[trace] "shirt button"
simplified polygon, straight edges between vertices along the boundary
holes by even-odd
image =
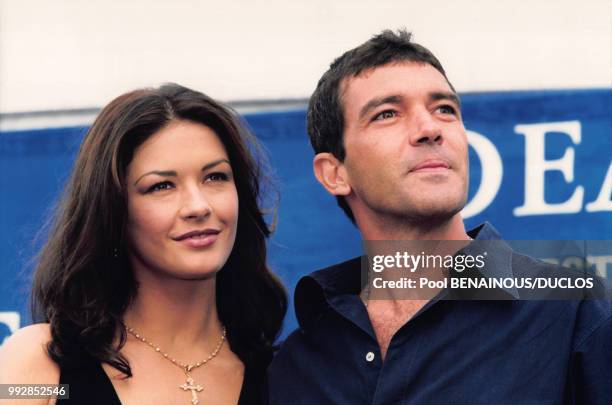
[[[374,360],[375,356],[376,355],[372,352],[368,352],[366,355],[366,361],[371,362]]]

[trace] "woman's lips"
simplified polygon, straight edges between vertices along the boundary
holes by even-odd
[[[178,241],[192,248],[201,248],[209,246],[213,244],[217,240],[218,234],[210,233],[208,234],[200,234],[187,237]]]
[[[189,232],[182,235],[173,239],[178,242],[182,243],[190,247],[196,248],[200,248],[209,246],[215,242],[220,232],[218,229],[207,229],[203,230],[198,230]]]

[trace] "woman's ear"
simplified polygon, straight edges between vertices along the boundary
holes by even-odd
[[[316,178],[330,194],[337,196],[348,196],[351,192],[351,188],[346,170],[344,164],[340,161],[331,153],[318,153],[313,160],[313,170]]]

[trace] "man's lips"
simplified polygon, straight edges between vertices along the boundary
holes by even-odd
[[[430,159],[422,162],[413,167],[410,171],[413,172],[439,171],[450,169],[450,165],[445,161],[437,159]]]

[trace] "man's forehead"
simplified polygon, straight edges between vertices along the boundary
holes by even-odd
[[[371,68],[365,69],[354,75],[343,78],[340,84],[340,98],[344,107],[346,108],[346,97],[350,89],[351,97],[357,92],[363,94],[358,94],[359,98],[366,99],[377,96],[376,92],[384,93],[396,89],[400,90],[408,88],[414,88],[428,86],[433,91],[454,92],[447,80],[436,68],[427,62],[415,61],[398,61]],[[406,80],[388,80],[394,75],[404,75]],[[360,90],[365,90],[365,93]]]

